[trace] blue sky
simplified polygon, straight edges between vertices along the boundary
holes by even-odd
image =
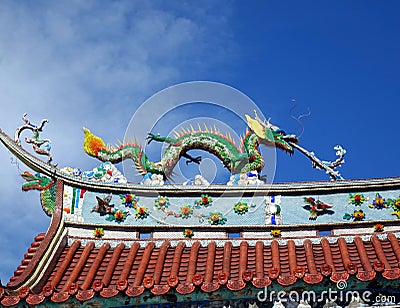
[[[198,2],[124,1],[103,2],[93,1],[38,1],[34,2],[4,1],[0,2],[0,102],[2,109],[0,127],[12,136],[16,127],[22,124],[21,116],[26,111],[35,124],[43,118],[50,119],[43,136],[52,139],[54,159],[61,166],[76,166],[89,171],[99,163],[85,155],[82,149],[82,126],[90,128],[110,143],[122,138],[134,112],[145,100],[164,88],[183,82],[198,80],[215,81],[234,87],[251,98],[266,116],[288,132],[298,133],[302,130],[291,117],[292,97],[299,103],[293,114],[299,115],[311,110],[311,116],[301,119],[305,129],[299,143],[327,161],[335,159],[333,145],[340,144],[349,152],[340,172],[347,179],[398,176],[400,151],[398,146],[399,122],[400,21],[398,17],[400,6],[398,1],[361,1],[202,1]],[[0,278],[4,284],[15,270],[35,235],[46,230],[50,221],[41,210],[38,192],[21,192],[22,179],[18,175],[17,167],[10,163],[10,154],[3,148],[0,152],[0,167],[2,171],[0,242]],[[310,162],[298,153],[293,156],[278,152],[275,181],[299,181],[328,179],[323,172],[311,169]],[[208,109],[186,108],[174,118],[177,125],[190,116],[208,117]],[[21,171],[28,170],[20,164]]]

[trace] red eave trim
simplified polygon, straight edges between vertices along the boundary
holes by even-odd
[[[32,258],[23,273],[15,280],[8,283],[7,286],[10,289],[17,289],[21,287],[25,282],[33,273],[37,267],[43,256],[48,250],[48,248],[59,228],[61,223],[62,217],[62,207],[63,193],[64,185],[62,180],[58,179],[56,183],[56,196],[54,212],[52,216],[51,224],[35,254]]]

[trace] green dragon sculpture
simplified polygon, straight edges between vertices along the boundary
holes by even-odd
[[[40,198],[42,207],[45,213],[50,217],[54,211],[54,208],[56,196],[56,186],[54,181],[50,178],[43,176],[39,174],[34,175],[26,171],[21,175],[27,182],[22,185],[22,191],[35,190],[40,190]]]
[[[85,137],[84,142],[84,151],[88,154],[104,162],[118,163],[125,159],[129,158],[133,160],[138,171],[143,175],[148,173],[157,174],[161,174],[165,177],[170,176],[175,166],[181,157],[187,158],[186,163],[200,163],[202,157],[192,157],[187,152],[193,149],[200,149],[213,154],[219,158],[225,166],[232,174],[243,173],[256,170],[260,172],[264,165],[264,160],[258,148],[260,144],[276,147],[290,153],[294,152],[293,144],[297,143],[299,139],[294,135],[287,135],[284,131],[268,122],[263,122],[256,116],[254,119],[246,115],[247,123],[249,127],[244,137],[242,138],[241,147],[238,147],[230,136],[221,134],[218,130],[205,128],[196,130],[192,129],[188,131],[184,130],[174,138],[161,136],[149,133],[147,138],[148,144],[152,141],[165,142],[169,144],[163,155],[161,161],[156,163],[150,161],[139,144],[133,143],[128,143],[122,144],[118,147],[106,146],[103,140],[84,128]]]

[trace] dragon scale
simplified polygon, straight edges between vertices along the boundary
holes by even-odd
[[[196,131],[187,133],[181,135],[175,139],[156,136],[152,135],[152,140],[169,143],[168,147],[165,151],[161,160],[161,165],[164,166],[165,174],[170,174],[180,158],[188,151],[194,149],[198,149],[203,150],[212,154],[219,158],[226,168],[232,173],[241,173],[254,170],[261,171],[264,165],[263,159],[258,149],[258,137],[250,130],[243,139],[241,149],[236,146],[232,139],[217,132],[210,131],[206,132],[202,131]]]

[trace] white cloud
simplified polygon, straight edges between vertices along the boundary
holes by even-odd
[[[31,2],[1,1],[0,7],[0,103],[2,112],[0,128],[12,135],[16,127],[22,124],[21,115],[27,111],[33,123],[39,123],[44,116],[49,119],[42,136],[52,139],[54,158],[61,166],[71,165],[89,169],[98,163],[83,155],[82,146],[83,135],[80,127],[88,126],[111,141],[122,137],[131,115],[146,98],[164,87],[202,75],[211,67],[222,63],[235,53],[235,45],[229,37],[228,19],[219,17],[223,3],[202,2],[202,9],[190,3],[177,2],[160,5],[156,2],[115,1],[111,2],[85,1],[55,1]],[[40,209],[38,193],[22,193],[16,169],[9,161],[9,155],[3,148],[0,152],[0,167],[2,171],[2,187],[0,195],[2,214],[0,245],[0,277],[4,283],[12,273],[35,235],[47,228],[49,221]],[[230,14],[227,8],[224,14]]]

